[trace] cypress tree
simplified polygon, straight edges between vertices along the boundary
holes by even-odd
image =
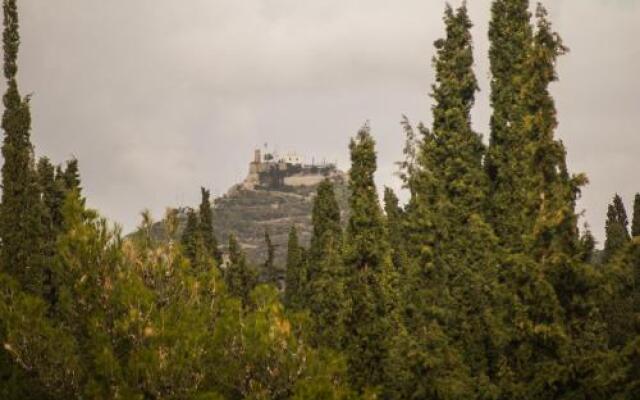
[[[423,319],[430,320],[433,306],[441,307],[447,318],[439,316],[438,321],[450,337],[452,347],[458,348],[474,379],[478,393],[490,393],[496,390],[491,381],[499,361],[495,355],[502,345],[504,331],[498,306],[504,293],[497,280],[497,240],[491,228],[484,219],[484,211],[487,199],[488,180],[482,164],[484,149],[481,137],[471,128],[471,112],[478,87],[473,68],[473,48],[470,30],[472,26],[465,4],[455,11],[447,5],[444,18],[447,36],[435,42],[437,53],[433,61],[437,73],[432,95],[434,99],[432,137],[425,141],[423,161],[429,161],[421,167],[432,176],[432,190],[426,185],[420,187],[428,191],[420,196],[432,198],[430,206],[434,223],[430,230],[435,240],[430,263],[421,262],[424,274],[419,285],[428,289],[431,303],[423,307]]]
[[[634,198],[633,215],[632,223],[631,232],[632,237],[640,236],[640,193],[637,193]]]
[[[39,188],[35,169],[33,149],[30,139],[31,120],[29,98],[22,98],[19,92],[16,78],[17,70],[17,58],[20,40],[18,29],[18,16],[16,0],[7,0],[3,2],[4,18],[3,44],[4,48],[4,73],[7,83],[7,88],[3,99],[5,108],[2,120],[4,135],[2,150],[4,161],[2,168],[2,204],[0,208],[0,237],[2,244],[0,255],[0,263],[4,271],[15,277],[26,288],[35,293],[40,293],[43,285],[42,257],[41,206]]]
[[[275,264],[275,247],[272,241],[269,233],[267,229],[265,229],[264,236],[265,244],[267,252],[266,257],[263,266],[263,271],[265,278],[266,283],[270,284],[277,288],[279,287],[279,282],[280,276]]]
[[[594,262],[594,257],[596,244],[596,240],[588,226],[585,226],[585,230],[580,240],[581,252],[581,261],[589,263]]]
[[[553,31],[544,8],[539,4],[536,13],[536,29],[526,53],[517,101],[519,114],[514,126],[520,144],[524,144],[522,156],[524,177],[516,187],[524,197],[515,220],[522,220],[524,229],[511,231],[518,235],[508,251],[521,253],[505,259],[507,269],[509,264],[524,266],[529,277],[525,284],[522,280],[523,273],[513,269],[502,276],[517,296],[509,311],[527,310],[522,316],[534,329],[520,329],[516,323],[509,347],[534,348],[540,344],[539,332],[546,329],[548,334],[543,337],[546,353],[531,357],[528,362],[533,368],[523,367],[515,353],[507,352],[508,358],[516,363],[512,366],[517,372],[513,387],[505,385],[507,393],[519,398],[518,392],[536,398],[564,397],[592,397],[600,389],[589,390],[598,373],[592,366],[607,359],[600,310],[594,304],[595,289],[597,285],[592,267],[581,262],[582,253],[575,209],[575,204],[586,179],[583,175],[570,175],[566,163],[566,152],[563,143],[553,137],[558,124],[556,108],[549,90],[550,85],[558,79],[556,71],[557,58],[567,51],[559,35]],[[530,292],[523,296],[523,290]]]
[[[185,255],[191,262],[193,266],[195,264],[198,256],[198,251],[202,241],[197,212],[190,208],[187,211],[187,220],[186,225],[182,234],[181,243]]]
[[[395,268],[399,273],[403,274],[407,265],[407,257],[405,245],[405,238],[403,232],[404,216],[404,212],[399,204],[399,200],[391,188],[385,187],[383,200],[384,202],[384,209],[386,217],[386,224],[388,236],[388,241],[391,247],[393,264]]]
[[[616,194],[613,199],[613,202],[608,206],[607,218],[605,226],[606,237],[604,246],[603,257],[604,263],[608,262],[624,248],[629,241],[628,222],[626,211],[620,195]]]
[[[310,247],[311,266],[310,277],[313,278],[313,264],[322,258],[322,252],[325,246],[322,241],[327,233],[336,236],[341,236],[342,232],[340,210],[335,194],[334,187],[330,180],[324,179],[318,186],[312,209],[312,225],[313,229]]]
[[[244,254],[239,244],[234,235],[230,235],[229,240],[229,263],[226,268],[224,276],[228,291],[232,295],[241,299],[244,305],[248,305],[250,301],[250,294],[257,282],[257,273],[248,263]]]
[[[20,41],[17,5],[16,0],[3,0],[3,39],[4,59],[3,70],[7,85],[3,98],[4,112],[2,116],[3,142],[1,151],[4,162],[1,172],[2,184],[2,201],[0,205],[0,271],[8,274],[18,281],[23,288],[36,295],[48,294],[50,283],[48,274],[44,271],[43,242],[41,224],[43,209],[40,199],[40,189],[34,163],[34,154],[30,138],[31,121],[29,97],[23,98],[20,94],[16,77],[18,69],[17,60]],[[38,391],[37,386],[26,374],[22,373],[3,347],[0,352],[0,394],[23,396],[27,398],[44,398]],[[4,324],[0,322],[0,340],[4,341]]]
[[[628,228],[629,222],[625,206],[623,201],[621,197],[616,193],[613,200],[613,204],[617,217],[618,222],[623,226],[628,238]]]
[[[44,281],[43,294],[50,304],[54,303],[56,295],[53,280],[52,269],[56,253],[56,248],[58,236],[62,231],[64,218],[62,212],[66,194],[65,188],[56,177],[55,168],[45,156],[38,161],[37,172],[42,202],[42,212],[41,227],[43,235],[43,247],[42,251],[44,270]]]
[[[287,308],[294,310],[302,309],[304,304],[304,289],[307,281],[306,272],[306,267],[304,257],[304,249],[300,246],[296,227],[291,225],[288,240],[285,282],[285,287],[284,302]]]
[[[306,290],[307,295],[306,304],[311,313],[314,324],[314,337],[316,344],[336,349],[342,347],[344,317],[346,309],[344,287],[344,264],[342,258],[343,251],[342,244],[343,240],[340,222],[340,211],[335,194],[333,185],[327,178],[318,187],[312,210],[312,221],[313,227],[309,260],[309,275]]]
[[[213,218],[212,205],[210,199],[210,191],[202,187],[201,190],[201,202],[199,208],[199,229],[205,251],[208,257],[210,257],[216,262],[216,266],[222,264],[222,254],[218,246],[218,242],[214,232],[213,223]]]
[[[403,183],[405,189],[408,189],[412,199],[414,196],[414,185],[413,180],[416,176],[418,166],[419,146],[419,140],[414,129],[406,115],[402,115],[401,124],[405,138],[405,143],[403,149],[404,160],[396,163],[396,164],[399,169],[398,173],[399,177]]]
[[[536,12],[537,21],[536,30],[525,66],[528,72],[520,96],[525,112],[517,125],[530,141],[529,153],[531,154],[530,167],[534,187],[531,196],[531,209],[529,213],[534,223],[532,232],[526,234],[532,239],[533,252],[538,259],[548,259],[551,253],[561,253],[569,257],[579,254],[579,232],[577,224],[578,217],[575,211],[575,205],[581,188],[587,181],[584,175],[569,175],[566,163],[566,153],[563,143],[554,138],[554,132],[558,124],[555,103],[549,91],[550,84],[558,80],[555,68],[558,57],[565,54],[567,50],[558,34],[552,31],[546,10],[539,5]]]
[[[345,247],[345,260],[347,279],[347,291],[350,301],[350,311],[346,319],[346,347],[351,383],[356,390],[362,391],[368,387],[373,388],[384,384],[384,372],[388,362],[389,350],[389,340],[393,338],[394,327],[393,322],[394,302],[392,264],[382,214],[374,181],[374,174],[376,167],[375,143],[370,134],[369,126],[365,125],[350,143],[351,165],[349,185],[351,213],[346,234]]]
[[[485,164],[491,183],[490,215],[492,224],[501,242],[513,249],[523,249],[523,235],[531,230],[531,219],[526,212],[529,201],[529,166],[527,152],[528,140],[517,125],[523,111],[519,95],[527,72],[525,64],[532,39],[532,27],[530,21],[529,0],[494,0],[492,4],[489,32],[490,48],[489,52],[491,76],[491,92],[490,96],[493,112],[490,123],[491,127],[490,141]]]
[[[66,162],[66,166],[62,176],[67,191],[77,190],[80,194],[82,192],[78,161],[75,157]]]
[[[478,89],[477,80],[473,71],[473,49],[470,29],[473,26],[468,16],[466,5],[462,5],[456,12],[448,5],[445,12],[446,37],[435,42],[437,54],[433,61],[436,72],[436,82],[433,87],[432,96],[435,102],[433,109],[433,133],[436,143],[433,156],[437,167],[436,172],[444,187],[444,196],[455,206],[460,208],[463,214],[478,213],[484,205],[487,188],[487,179],[482,167],[484,148],[481,137],[472,130],[470,113],[475,101],[475,93]]]

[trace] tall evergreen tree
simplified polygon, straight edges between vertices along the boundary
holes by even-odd
[[[609,205],[607,213],[607,218],[605,226],[606,237],[604,245],[603,259],[604,263],[609,261],[623,249],[629,241],[628,220],[625,208],[622,199],[617,193],[613,198],[613,202]]]
[[[304,296],[304,291],[307,280],[307,276],[306,265],[304,257],[304,250],[300,245],[296,227],[292,225],[289,234],[288,241],[286,267],[285,282],[284,304],[288,308],[294,310],[302,309],[305,301]]]
[[[330,180],[324,179],[318,186],[312,209],[312,226],[313,228],[310,249],[311,262],[312,264],[322,258],[322,252],[325,246],[322,242],[327,233],[336,236],[341,236],[342,232],[340,210],[335,194],[334,187]],[[309,274],[313,278],[313,269]]]
[[[240,245],[234,235],[229,236],[229,262],[226,268],[224,276],[228,291],[232,295],[241,299],[244,305],[250,304],[250,294],[257,283],[257,273],[248,263]]]
[[[56,234],[61,231],[63,224],[63,219],[62,210],[66,197],[70,194],[70,190],[63,183],[60,167],[54,167],[46,157],[42,157],[39,161],[37,169],[42,199],[45,207],[45,211],[48,219],[46,224],[52,232],[53,230]],[[52,239],[53,235],[49,237]]]
[[[0,261],[3,270],[15,277],[24,287],[38,294],[42,289],[43,282],[41,249],[42,243],[42,235],[40,222],[42,209],[34,161],[34,153],[30,138],[31,120],[29,98],[22,98],[19,92],[16,77],[18,68],[17,58],[20,41],[16,0],[3,1],[4,19],[3,44],[4,48],[4,75],[8,86],[3,99],[5,108],[2,120],[4,135],[2,150],[4,161],[2,168],[2,204],[0,208],[0,238],[2,242]]]
[[[68,191],[76,190],[80,193],[82,192],[78,161],[75,157],[66,162],[66,166],[63,174],[63,178],[66,187]]]
[[[404,212],[399,204],[399,200],[391,188],[385,187],[384,194],[384,209],[386,217],[386,222],[388,237],[388,241],[391,247],[393,264],[396,270],[403,275],[407,265],[407,257],[405,243],[405,238],[403,233],[404,229]]]
[[[594,258],[596,245],[596,240],[591,231],[589,227],[585,224],[585,230],[580,239],[581,255],[580,259],[583,262],[591,263],[594,262]]]
[[[629,221],[625,206],[623,201],[621,197],[616,193],[613,200],[613,205],[615,209],[617,217],[618,222],[623,226],[626,232],[628,237],[628,229]]]
[[[280,275],[275,264],[275,246],[272,241],[268,230],[266,228],[264,234],[265,246],[267,251],[266,258],[263,265],[263,271],[265,278],[265,282],[270,284],[277,288],[279,288]]]
[[[562,143],[553,136],[558,123],[555,105],[549,90],[551,84],[557,80],[556,65],[558,57],[567,51],[558,34],[553,31],[544,8],[539,4],[536,13],[536,28],[527,52],[517,100],[519,114],[514,126],[524,150],[523,154],[525,179],[516,188],[524,194],[518,216],[525,223],[524,230],[512,231],[520,235],[508,250],[522,253],[505,258],[506,264],[527,266],[528,282],[521,281],[522,274],[513,269],[502,276],[508,283],[517,300],[510,305],[510,311],[527,310],[522,316],[534,329],[520,329],[515,325],[508,351],[515,344],[516,348],[538,347],[540,330],[547,330],[544,348],[552,351],[529,358],[529,365],[539,367],[523,368],[514,352],[506,351],[507,357],[511,362],[515,361],[516,379],[505,387],[510,396],[556,398],[593,397],[600,389],[592,389],[591,385],[598,373],[592,366],[608,358],[602,338],[604,333],[598,307],[594,306],[595,290],[597,283],[591,266],[583,263],[575,206],[581,187],[587,181],[583,175],[570,175],[566,163],[566,152]],[[525,296],[521,295],[525,287],[530,292]],[[536,382],[554,382],[550,386]]]
[[[466,5],[462,5],[456,12],[448,5],[445,12],[446,37],[435,42],[437,54],[433,61],[436,72],[436,82],[433,87],[433,133],[436,143],[433,156],[437,167],[438,178],[442,182],[444,190],[443,194],[453,205],[462,209],[464,214],[477,213],[481,211],[484,205],[487,188],[487,179],[482,167],[484,148],[481,137],[471,129],[471,110],[475,101],[475,93],[478,89],[477,80],[473,71],[473,52],[471,32],[472,23],[469,18]]]
[[[491,382],[499,361],[496,356],[504,341],[504,328],[501,324],[501,311],[497,308],[504,293],[497,280],[497,240],[491,228],[484,220],[484,211],[487,199],[488,180],[482,164],[484,149],[481,138],[471,127],[471,112],[478,87],[473,68],[473,50],[470,30],[472,26],[465,4],[455,11],[450,6],[446,7],[444,19],[446,30],[446,37],[435,42],[437,53],[433,61],[436,72],[436,81],[433,87],[433,125],[430,137],[425,137],[421,169],[428,172],[427,183],[419,186],[419,198],[431,198],[430,204],[422,206],[431,210],[433,224],[430,229],[434,244],[430,262],[419,261],[423,274],[417,285],[428,289],[429,304],[422,307],[421,316],[427,321],[434,317],[434,306],[441,308],[446,318],[438,317],[438,322],[451,338],[450,346],[459,350],[474,379],[478,393],[491,393],[497,391]]]
[[[640,193],[637,193],[634,198],[633,213],[631,232],[632,237],[640,236]]]
[[[489,52],[491,76],[491,92],[490,96],[492,108],[490,144],[486,158],[486,167],[491,183],[491,221],[501,242],[516,250],[524,248],[523,235],[531,230],[532,222],[527,214],[529,175],[527,150],[528,140],[518,126],[523,110],[519,95],[527,73],[525,64],[532,39],[532,27],[530,21],[529,0],[494,0],[492,4],[489,32],[490,48]]]
[[[213,227],[213,218],[212,205],[210,199],[210,191],[203,188],[201,188],[201,202],[199,208],[199,228],[201,237],[202,237],[204,248],[208,256],[214,259],[217,265],[220,265],[222,261],[222,254],[218,246],[218,242]]]
[[[563,143],[553,137],[558,124],[555,103],[549,91],[550,84],[558,80],[556,69],[557,58],[567,51],[559,35],[553,31],[545,9],[539,4],[536,13],[536,29],[525,65],[528,72],[520,95],[524,113],[516,125],[530,142],[528,152],[531,156],[529,169],[533,186],[530,196],[530,217],[534,223],[532,231],[525,234],[533,239],[533,251],[538,259],[548,258],[551,253],[562,253],[571,258],[579,252],[579,232],[577,224],[578,217],[575,211],[575,206],[581,188],[587,181],[583,174],[571,176],[566,165],[566,152]]]
[[[62,232],[63,224],[63,207],[67,192],[59,179],[56,179],[55,168],[45,156],[39,160],[37,168],[37,173],[41,195],[42,207],[42,213],[41,226],[43,237],[42,250],[44,273],[44,281],[43,294],[49,303],[53,305],[56,295],[53,280],[52,270],[55,259],[58,235]]]
[[[345,261],[347,272],[347,290],[350,300],[350,311],[346,319],[346,347],[351,381],[356,391],[383,385],[385,369],[388,363],[389,351],[389,341],[393,338],[395,301],[393,270],[384,224],[374,180],[376,164],[375,142],[371,136],[369,126],[365,125],[350,143],[351,165],[349,185],[351,194],[350,201],[351,213],[346,234],[345,247]]]
[[[314,339],[317,344],[336,349],[342,346],[344,320],[347,307],[345,297],[344,279],[343,246],[342,228],[340,222],[340,211],[335,194],[333,184],[327,178],[318,187],[312,210],[312,221],[313,227],[309,260],[309,274],[306,289],[306,304],[311,313],[314,324]]]
[[[396,163],[399,169],[399,176],[403,183],[405,188],[410,190],[408,191],[412,194],[412,189],[411,178],[415,176],[417,166],[418,156],[419,140],[411,123],[406,115],[403,115],[400,123],[403,129],[405,138],[405,142],[403,150],[404,159],[401,161]]]
[[[16,0],[3,0],[3,39],[4,61],[3,70],[6,81],[6,91],[3,98],[4,112],[2,118],[2,128],[4,136],[1,152],[4,162],[1,172],[2,184],[2,201],[0,205],[0,272],[6,273],[18,281],[21,287],[36,295],[50,294],[50,274],[45,270],[44,243],[42,228],[43,208],[40,198],[40,189],[34,162],[34,153],[30,139],[31,121],[29,97],[23,98],[20,94],[17,81],[18,66],[17,62],[20,40],[17,4]],[[5,394],[37,398],[43,398],[28,375],[19,370],[18,364],[13,361],[4,347],[0,352],[0,396]],[[0,338],[4,343],[5,325],[0,321]]]
[[[187,218],[186,225],[182,234],[181,242],[185,256],[191,261],[192,265],[195,265],[199,251],[202,246],[202,241],[201,232],[199,228],[199,222],[197,213],[193,209],[189,208],[187,211]]]

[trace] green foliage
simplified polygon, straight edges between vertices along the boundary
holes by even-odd
[[[285,281],[284,303],[288,310],[298,310],[302,309],[305,303],[305,289],[307,281],[307,261],[305,258],[304,249],[300,246],[296,227],[292,226],[290,230],[288,242]]]
[[[80,181],[79,166],[77,158],[72,158],[71,160],[67,161],[65,170],[62,175],[62,179],[64,183],[66,190],[69,191],[76,190],[81,193],[82,189],[80,185]]]
[[[620,196],[616,194],[613,199],[613,203],[608,206],[607,217],[605,228],[606,237],[604,246],[603,259],[604,263],[611,261],[626,245],[629,241],[628,222],[626,211],[624,205]]]
[[[281,279],[280,272],[275,263],[275,246],[272,241],[269,232],[265,229],[264,235],[265,239],[265,246],[267,250],[267,253],[265,261],[263,265],[263,269],[265,277],[264,282],[270,284],[275,287],[279,288]]]
[[[334,185],[327,179],[320,183],[317,189],[317,193],[314,199],[311,218],[313,228],[311,241],[310,254],[311,266],[310,277],[313,278],[314,272],[314,264],[321,260],[323,256],[323,251],[326,246],[323,241],[329,237],[336,239],[342,237],[341,215],[334,189]]]
[[[18,17],[16,1],[4,1],[4,30],[3,34],[4,58],[4,72],[7,83],[7,88],[3,98],[4,112],[2,119],[2,128],[4,132],[2,151],[4,162],[1,172],[2,178],[2,201],[0,209],[0,237],[2,244],[0,252],[0,263],[2,270],[16,279],[33,293],[41,293],[43,289],[44,275],[41,251],[43,244],[43,235],[40,221],[42,213],[38,181],[34,163],[33,147],[30,140],[31,120],[29,97],[21,98],[16,80],[17,66],[17,57],[20,40],[18,29]]]
[[[193,263],[195,263],[200,252],[203,248],[203,242],[201,232],[199,229],[199,222],[197,213],[192,209],[187,209],[187,222],[182,235],[181,242],[186,257]]]
[[[532,222],[527,213],[528,204],[530,200],[528,190],[530,184],[529,167],[527,151],[529,141],[525,133],[517,127],[524,111],[520,95],[527,74],[526,63],[528,51],[531,44],[533,32],[530,20],[529,0],[494,0],[492,4],[489,30],[490,48],[489,53],[491,76],[491,91],[490,96],[492,108],[490,143],[487,154],[485,166],[491,183],[490,221],[501,242],[510,248],[521,249],[523,234],[531,229]]]
[[[347,229],[345,243],[346,290],[350,303],[349,312],[345,320],[346,350],[348,360],[350,379],[354,389],[363,392],[368,388],[375,388],[384,384],[385,370],[388,364],[390,341],[389,332],[394,332],[397,308],[396,281],[382,213],[374,181],[376,166],[375,142],[371,136],[368,125],[365,125],[351,142],[350,148],[351,153],[350,188],[351,193],[350,204],[351,213]]]
[[[391,188],[385,187],[384,196],[384,209],[386,217],[386,228],[388,236],[388,241],[391,247],[393,264],[396,270],[401,274],[405,272],[408,264],[404,233],[404,211],[399,204],[399,200]]]
[[[56,277],[60,284],[60,299],[51,313],[43,300],[22,290],[14,279],[0,273],[0,317],[4,347],[20,369],[35,377],[39,386],[55,399],[80,398],[228,398],[346,398],[351,395],[345,383],[344,363],[339,355],[312,348],[306,344],[303,319],[287,320],[275,290],[265,286],[257,288],[250,296],[252,309],[244,309],[240,298],[230,297],[214,267],[199,272],[192,269],[178,247],[157,244],[144,239],[123,243],[118,234],[91,210],[85,210],[76,191],[64,204],[65,229],[59,240]]]
[[[634,198],[633,211],[633,218],[632,222],[631,233],[632,237],[640,236],[640,193],[637,193]]]
[[[338,189],[328,179],[318,186],[311,217],[313,228],[309,252],[302,247],[295,223],[289,231],[284,303],[279,300],[275,245],[266,229],[265,285],[258,285],[258,276],[234,235],[229,236],[228,257],[222,257],[214,232],[210,192],[202,188],[200,210],[189,210],[180,244],[174,243],[179,223],[179,211],[169,209],[163,223],[169,241],[156,240],[152,216],[145,210],[137,234],[123,241],[119,229],[85,206],[76,158],[57,168],[44,156],[36,163],[30,139],[29,99],[20,97],[16,80],[19,39],[16,0],[4,0],[4,75],[7,80],[2,125],[4,129],[0,237],[0,399],[358,399],[636,399],[640,394],[640,195],[636,195],[631,232],[623,201],[617,194],[608,208],[603,262],[599,262],[594,237],[588,229],[580,237],[575,207],[586,177],[569,173],[564,145],[554,137],[558,122],[550,85],[557,80],[556,59],[567,51],[541,5],[532,26],[528,0],[493,0],[490,26],[491,100],[493,110],[489,149],[472,129],[471,112],[478,87],[473,68],[472,25],[465,5],[445,8],[445,37],[435,42],[432,128],[413,127],[405,116],[401,121],[407,139],[399,174],[410,197],[404,207],[392,190],[385,188],[383,213],[374,180],[377,165],[374,140],[366,124],[350,143],[349,220],[343,233]],[[308,201],[296,198],[298,210],[308,210]],[[293,195],[281,204],[294,205]]]
[[[203,188],[201,188],[201,202],[199,208],[199,223],[198,227],[206,255],[211,258],[219,265],[222,263],[222,254],[218,246],[218,242],[214,232],[212,206],[210,199],[210,191]]]
[[[593,263],[594,259],[596,244],[596,240],[589,228],[585,225],[585,230],[580,239],[580,258],[582,262]]]
[[[344,322],[348,307],[348,303],[345,297],[345,270],[343,260],[343,245],[342,228],[340,222],[340,212],[333,185],[329,180],[325,180],[318,187],[312,210],[312,219],[313,229],[308,264],[308,275],[305,293],[305,305],[310,312],[313,323],[314,340],[316,344],[339,350],[343,346],[344,330]]]
[[[245,305],[250,304],[250,294],[257,283],[257,271],[248,263],[244,254],[234,235],[231,235],[229,239],[229,261],[226,267],[224,276],[227,287],[230,293],[234,296],[240,298]]]

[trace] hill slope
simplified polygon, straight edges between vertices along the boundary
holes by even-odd
[[[312,233],[311,218],[312,204],[318,184],[324,179],[329,179],[334,183],[338,201],[344,214],[348,206],[348,191],[346,174],[331,165],[324,167],[305,167],[298,165],[272,163],[272,167],[255,161],[250,164],[250,171],[245,181],[234,186],[223,196],[214,200],[213,208],[214,230],[222,249],[226,250],[230,233],[235,235],[245,251],[250,262],[258,266],[266,259],[266,247],[264,239],[265,230],[268,231],[276,248],[276,264],[282,267],[286,260],[288,234],[291,226],[295,225],[302,244],[308,246]],[[163,222],[155,223],[152,231],[155,239],[161,241],[169,240]],[[187,208],[178,208],[179,225],[175,239],[179,239],[186,223]]]

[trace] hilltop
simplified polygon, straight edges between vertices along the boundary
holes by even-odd
[[[282,267],[285,262],[288,233],[291,226],[296,226],[302,244],[308,246],[311,235],[311,218],[312,202],[318,184],[325,179],[330,179],[335,185],[336,194],[342,210],[347,210],[348,200],[347,175],[332,163],[306,164],[303,158],[292,152],[283,156],[274,153],[255,150],[253,159],[249,164],[247,176],[243,181],[232,186],[225,195],[215,199],[213,203],[214,229],[220,244],[225,250],[230,234],[235,235],[252,263],[260,265],[266,257],[266,248],[264,240],[265,229],[268,231],[276,248],[276,264]],[[185,225],[188,207],[182,207],[177,210],[180,223],[175,240],[180,236]],[[162,222],[154,224],[153,233],[157,240],[164,241],[168,239]]]

